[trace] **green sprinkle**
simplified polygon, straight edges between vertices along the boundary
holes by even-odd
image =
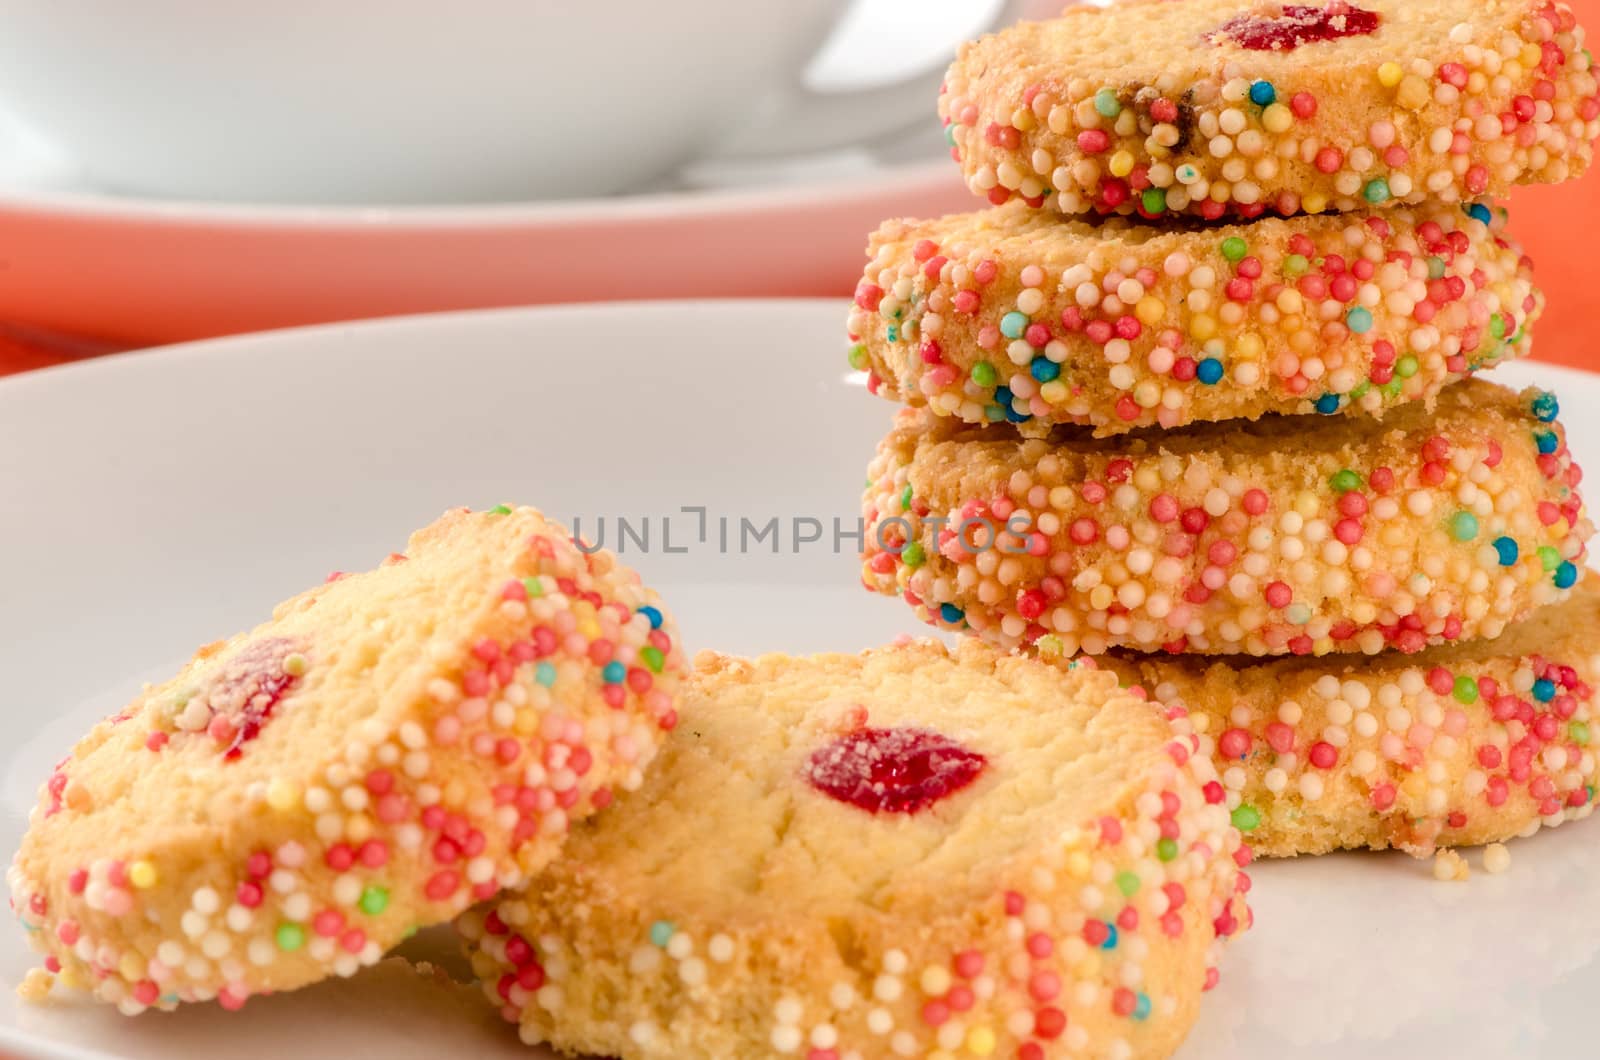
[[[1545,572],[1553,571],[1560,566],[1562,560],[1559,552],[1554,546],[1540,546],[1537,551],[1542,567]]]
[[[1260,823],[1260,813],[1255,807],[1247,803],[1242,803],[1231,813],[1231,821],[1234,826],[1241,831],[1246,832],[1254,830]]]
[[[653,923],[649,930],[649,938],[651,943],[659,948],[665,948],[675,933],[675,927],[670,921],[660,920]]]
[[[1387,201],[1390,197],[1390,189],[1386,179],[1379,177],[1367,182],[1363,189],[1363,196],[1369,203],[1378,204]]]
[[[1590,739],[1590,732],[1588,724],[1582,721],[1571,721],[1568,727],[1569,735],[1573,742],[1582,745],[1587,745]]]
[[[900,330],[898,324],[891,324],[886,327],[886,340],[892,343],[897,343],[900,339]]]
[[[488,514],[501,515],[509,515],[513,511],[510,507],[504,504],[499,504],[488,510]]]
[[[281,951],[292,952],[299,949],[305,943],[305,930],[300,924],[289,922],[284,922],[277,927],[275,935],[276,944]]]
[[[973,382],[981,387],[993,387],[997,381],[997,374],[995,368],[987,362],[981,361],[973,365],[970,375]]]
[[[1450,525],[1452,536],[1458,541],[1469,541],[1476,537],[1479,528],[1477,519],[1472,513],[1465,511],[1459,511],[1451,518]]]
[[[1225,239],[1222,243],[1220,249],[1224,258],[1231,262],[1237,262],[1243,259],[1248,250],[1248,245],[1243,238],[1235,236]]]
[[[1454,698],[1460,703],[1469,705],[1477,701],[1479,694],[1477,683],[1473,678],[1467,675],[1460,675],[1455,678],[1453,689]]]
[[[1115,884],[1124,896],[1131,897],[1139,890],[1141,882],[1139,876],[1130,870],[1123,870],[1116,875]]]
[[[1102,88],[1094,95],[1094,105],[1097,112],[1104,117],[1116,117],[1121,111],[1122,107],[1114,91],[1109,88]]]
[[[1489,322],[1489,330],[1492,336],[1497,339],[1503,339],[1506,332],[1506,327],[1505,320],[1500,314],[1496,313],[1491,315]]]
[[[389,900],[389,893],[386,888],[376,885],[369,885],[363,891],[359,900],[359,905],[362,911],[368,915],[375,916],[382,913],[387,907]]]
[[[1305,256],[1298,254],[1290,254],[1284,259],[1282,271],[1286,277],[1293,278],[1303,275],[1309,269],[1309,262]]]
[[[536,682],[545,687],[552,687],[557,678],[557,671],[555,666],[548,662],[541,662],[536,668],[535,674]]]
[[[1372,389],[1372,385],[1370,380],[1364,380],[1353,388],[1350,392],[1349,396],[1352,401],[1359,399]]]
[[[1015,310],[1003,315],[999,325],[1001,333],[1008,339],[1017,339],[1022,337],[1031,321],[1027,314]]]
[[[1142,202],[1145,212],[1151,214],[1160,214],[1165,210],[1166,202],[1166,193],[1164,189],[1158,188],[1148,188],[1142,194]]]
[[[912,485],[908,483],[900,494],[899,501],[900,507],[902,511],[909,511],[913,500],[913,489]]]
[[[1355,306],[1348,311],[1346,317],[1346,325],[1353,333],[1363,334],[1369,331],[1373,325],[1373,318],[1370,310],[1362,306]]]
[[[1053,634],[1046,634],[1039,637],[1034,643],[1035,650],[1043,657],[1059,657],[1063,652],[1064,645],[1060,637]],[[1072,660],[1068,662],[1070,669],[1076,660]]]
[[[869,362],[866,346],[862,344],[856,344],[848,350],[848,361],[851,367],[857,370],[865,370]]]
[[[919,542],[910,542],[903,550],[901,554],[902,561],[906,566],[914,568],[921,566],[925,561],[925,551]]]
[[[1431,256],[1427,259],[1428,269],[1428,274],[1430,279],[1438,279],[1443,277],[1445,273],[1445,263],[1443,259],[1437,256]]]
[[[1399,359],[1395,366],[1395,374],[1402,379],[1414,376],[1419,368],[1419,361],[1414,355],[1408,354]]]
[[[1164,837],[1159,840],[1156,847],[1158,859],[1164,862],[1170,862],[1178,856],[1178,844],[1174,839]]]
[[[541,578],[537,576],[529,576],[522,579],[522,583],[527,594],[530,599],[541,597],[544,592]]]
[[[1330,484],[1334,490],[1340,493],[1346,493],[1360,488],[1362,484],[1361,476],[1352,469],[1345,468],[1335,474],[1330,480]]]
[[[651,672],[658,674],[662,671],[664,664],[664,656],[661,650],[651,644],[639,649],[639,656]]]

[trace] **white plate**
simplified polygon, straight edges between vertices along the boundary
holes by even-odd
[[[744,302],[585,307],[442,316],[297,331],[201,344],[27,375],[0,383],[0,660],[4,680],[0,849],[13,850],[39,783],[80,730],[185,658],[193,645],[256,622],[280,598],[336,569],[366,567],[447,506],[515,500],[539,504],[558,517],[653,517],[652,552],[628,557],[668,594],[693,647],[736,651],[858,649],[915,628],[903,603],[870,597],[858,586],[853,541],[833,550],[832,519],[853,527],[864,464],[891,411],[843,373],[842,305],[834,302]],[[1405,855],[1346,855],[1256,866],[1257,928],[1232,949],[1183,1056],[1187,1060],[1270,1058],[1569,1057],[1593,1055],[1593,998],[1600,956],[1600,824],[1577,824],[1514,843],[1511,871],[1447,886]],[[251,1002],[238,1016],[207,1007],[131,1019],[69,1002],[41,1009],[0,997],[0,1048],[24,1056],[329,1056],[537,1055],[483,1021],[461,1018],[456,1002],[372,1004],[381,984],[357,980]],[[1557,389],[1578,454],[1600,455],[1600,378],[1542,366],[1513,368],[1502,377]],[[719,555],[717,519],[765,521],[780,518],[781,542]],[[13,987],[30,964],[19,930],[0,927],[0,982]],[[793,552],[793,518],[819,519],[825,540]],[[698,543],[684,505],[708,508],[709,542]],[[670,515],[674,548],[664,553],[659,520]],[[578,352],[591,376],[573,376],[569,367]]]

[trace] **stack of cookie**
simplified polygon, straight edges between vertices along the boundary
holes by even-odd
[[[1424,855],[1438,847],[1499,840],[1590,811],[1599,765],[1590,747],[1600,592],[1579,584],[1590,526],[1553,396],[1471,379],[1475,372],[1526,354],[1542,298],[1500,212],[1483,199],[1521,182],[1568,180],[1587,168],[1600,124],[1595,70],[1569,8],[1542,0],[1392,0],[1244,8],[1235,0],[1184,0],[1077,9],[970,44],[952,68],[940,103],[955,155],[990,209],[931,221],[889,221],[873,238],[851,319],[852,359],[876,393],[907,403],[869,470],[863,576],[869,588],[902,597],[930,624],[1052,657],[1089,653],[1184,716],[1216,758],[1226,805],[1259,852],[1278,855],[1394,845]]]

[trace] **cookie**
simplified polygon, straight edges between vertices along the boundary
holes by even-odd
[[[452,512],[412,537],[407,551],[371,572],[342,576],[280,604],[271,620],[248,633],[201,648],[176,677],[147,689],[75,747],[50,775],[8,876],[14,908],[49,971],[130,1013],[214,998],[231,1009],[255,994],[286,990],[370,964],[417,926],[442,922],[542,868],[560,848],[571,825],[638,783],[664,732],[675,723],[676,693],[686,664],[659,600],[608,552],[580,552],[567,531],[528,508]]]
[[[1039,437],[1056,424],[1091,424],[1101,434],[1279,413],[1378,414],[1400,403],[1431,399],[1445,386],[1477,370],[1529,352],[1529,326],[1544,306],[1524,253],[1503,233],[1504,215],[1480,204],[1278,219],[1225,227],[1178,223],[1160,228],[1113,218],[1098,225],[1050,218],[1019,203],[928,221],[889,221],[874,235],[850,320],[852,364],[870,371],[869,389],[971,423],[1010,421],[1025,434]]]
[[[1437,647],[1412,656],[1389,654],[1362,661],[1295,659],[1236,662],[1115,652],[1099,662],[1181,713],[1217,764],[1233,819],[1257,853],[1278,856],[1352,848],[1398,848],[1427,857],[1439,847],[1497,842],[1591,813],[1598,768],[1590,731],[1599,720],[1592,695],[1600,674],[1600,586],[1591,577],[1566,601],[1542,609],[1496,638]]]
[[[1593,62],[1570,6],[1545,0],[1372,0],[1303,4],[1217,0],[1144,0],[1107,6],[1073,5],[1057,20],[1022,24],[966,45],[950,70],[939,101],[949,140],[971,189],[996,204],[1017,198],[1066,213],[1192,214],[1209,219],[1363,208],[1429,199],[1448,203],[1504,194],[1516,184],[1560,182],[1583,174],[1600,131],[1600,101]]]
[[[531,883],[458,921],[485,990],[527,1039],[574,1053],[643,1058],[792,1056],[820,1060],[955,1056],[1167,1056],[1189,1028],[1203,991],[1215,983],[1219,941],[1247,926],[1245,851],[1230,824],[1211,763],[1143,701],[1119,691],[1115,677],[1080,664],[1070,671],[1022,656],[1007,657],[971,639],[953,649],[917,641],[851,656],[731,658],[703,653],[683,696],[682,721],[642,788],[574,835],[567,856]]]
[[[871,464],[864,502],[863,578],[869,589],[904,596],[920,617],[944,629],[968,629],[1007,649],[1050,637],[1061,652],[1098,654],[1110,648],[1247,655],[1413,652],[1432,644],[1498,635],[1509,622],[1565,597],[1577,580],[1592,527],[1576,487],[1581,476],[1566,446],[1553,395],[1469,380],[1442,391],[1432,412],[1415,402],[1382,419],[1274,417],[1094,439],[1083,428],[1060,428],[1047,439],[1019,439],[1007,425],[973,428],[917,410],[903,410]]]

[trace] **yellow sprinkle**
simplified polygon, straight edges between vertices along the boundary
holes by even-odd
[[[1130,173],[1134,165],[1134,158],[1130,151],[1120,150],[1112,155],[1108,162],[1108,169],[1115,177],[1124,177]]]
[[[266,793],[267,804],[274,810],[280,812],[288,812],[297,808],[300,801],[300,792],[298,786],[292,782],[281,778],[274,778],[269,782]]]
[[[1020,131],[1025,132],[1033,130],[1037,124],[1035,116],[1030,109],[1019,107],[1013,113],[1011,117],[1011,124]]]
[[[1293,126],[1294,118],[1291,109],[1278,101],[1266,106],[1261,118],[1263,126],[1267,131],[1274,133],[1282,133],[1287,131]]]
[[[1528,69],[1535,69],[1543,59],[1541,46],[1530,42],[1523,47],[1520,57],[1521,65]]]
[[[123,954],[118,963],[118,971],[122,978],[131,982],[135,982],[144,978],[147,970],[146,964],[143,958],[136,953],[130,951]]]
[[[1135,308],[1135,314],[1142,323],[1148,326],[1153,326],[1162,320],[1166,311],[1165,303],[1155,296],[1147,295],[1140,299]]]
[[[1218,327],[1216,319],[1207,313],[1199,313],[1191,317],[1189,329],[1193,337],[1200,341],[1204,341],[1215,335]]]
[[[967,1048],[970,1053],[979,1056],[988,1056],[994,1052],[996,1045],[996,1037],[994,1031],[987,1027],[975,1027],[969,1034],[967,1038]]]
[[[1249,360],[1254,360],[1262,356],[1264,349],[1264,344],[1256,333],[1246,333],[1239,336],[1235,343],[1236,352],[1242,358]]]
[[[1102,584],[1095,587],[1090,594],[1090,607],[1095,610],[1106,610],[1115,600],[1114,590],[1108,585]]]
[[[158,873],[154,865],[149,860],[138,860],[129,865],[127,871],[127,877],[136,889],[147,889],[155,885],[158,880]]]
[[[1398,105],[1409,110],[1417,110],[1426,105],[1431,97],[1431,91],[1427,82],[1419,76],[1414,74],[1405,76],[1399,84],[1396,94],[1396,101]]]
[[[1306,212],[1314,214],[1319,213],[1326,209],[1328,204],[1327,197],[1320,193],[1308,193],[1301,198],[1301,206]]]
[[[592,617],[586,617],[579,621],[576,628],[585,638],[592,640],[597,639],[601,633],[601,629],[597,621]]]
[[[1067,868],[1070,875],[1080,878],[1088,876],[1093,864],[1088,853],[1082,850],[1075,850],[1068,854],[1067,861]]]
[[[1039,393],[1046,402],[1053,405],[1058,405],[1066,401],[1070,395],[1070,390],[1066,384],[1057,379],[1041,385]]]
[[[347,818],[345,831],[347,840],[354,843],[362,843],[372,836],[374,830],[372,819],[364,813],[354,813]]]
[[[919,983],[924,994],[935,997],[942,996],[950,987],[952,982],[950,972],[945,967],[938,965],[930,965],[921,974]]]
[[[1377,71],[1378,80],[1385,87],[1393,87],[1399,84],[1404,74],[1402,67],[1396,62],[1390,61],[1380,65]]]
[[[513,724],[513,731],[519,736],[528,736],[537,731],[539,724],[539,714],[536,710],[525,709],[517,712]]]
[[[304,654],[294,653],[285,657],[282,663],[282,669],[285,674],[292,677],[304,676],[308,664]]]

